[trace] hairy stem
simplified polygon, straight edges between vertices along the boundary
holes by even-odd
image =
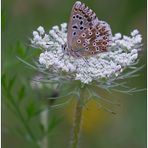
[[[81,125],[82,115],[82,111],[83,107],[80,100],[77,100],[76,106],[75,109],[74,117],[73,126],[72,136],[71,143],[71,148],[78,148],[79,140],[80,131]]]

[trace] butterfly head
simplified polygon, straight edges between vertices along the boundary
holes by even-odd
[[[67,48],[67,43],[66,43],[62,45],[62,48],[65,52]]]
[[[82,57],[80,53],[81,52],[75,51],[73,51],[73,49],[69,47],[67,43],[66,43],[62,45],[62,48],[65,54],[66,54],[73,57],[78,58]]]

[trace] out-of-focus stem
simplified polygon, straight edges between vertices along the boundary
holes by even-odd
[[[45,131],[49,130],[48,129],[48,120],[49,112],[47,108],[46,110],[45,110],[42,112],[41,113],[40,120],[41,118],[41,123],[43,126]],[[48,136],[43,136],[45,137],[41,140],[40,145],[41,148],[48,148]]]
[[[79,141],[80,131],[81,125],[82,115],[82,111],[83,107],[80,101],[81,100],[77,100],[76,106],[75,109],[74,117],[73,126],[72,136],[71,143],[71,148],[78,148]]]

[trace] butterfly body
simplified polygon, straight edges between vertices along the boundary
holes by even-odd
[[[106,22],[102,21],[101,21],[97,18],[95,13],[84,4],[78,1],[74,4],[74,5],[72,9],[71,15],[68,26],[67,41],[67,42],[64,46],[64,48],[68,54],[73,56],[76,57],[84,57],[93,55],[98,53],[105,52],[107,51],[110,46],[112,42],[112,35],[110,27]]]

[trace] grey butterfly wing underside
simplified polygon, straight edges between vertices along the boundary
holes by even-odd
[[[95,13],[90,9],[80,2],[78,0],[74,5],[71,12],[71,15],[68,26],[68,33],[67,37],[68,41],[68,46],[73,47],[73,48],[76,47],[76,41],[78,37],[79,37],[82,32],[90,27],[95,24],[95,22],[98,22],[98,18],[97,18]],[[93,25],[92,23],[92,19],[94,19],[94,23]]]
[[[111,30],[109,26],[106,22],[101,21],[100,22],[96,16],[96,14],[84,4],[78,1],[74,4],[74,5],[72,9],[71,15],[69,23],[68,28],[67,42],[69,50],[74,50],[72,51],[78,52],[78,50],[81,55],[88,55],[93,54],[99,51],[104,51],[107,49],[103,48],[106,46],[106,42],[108,44],[111,39],[112,33],[111,35]],[[101,46],[104,41],[105,45]],[[105,37],[105,38],[102,37],[106,36]]]

